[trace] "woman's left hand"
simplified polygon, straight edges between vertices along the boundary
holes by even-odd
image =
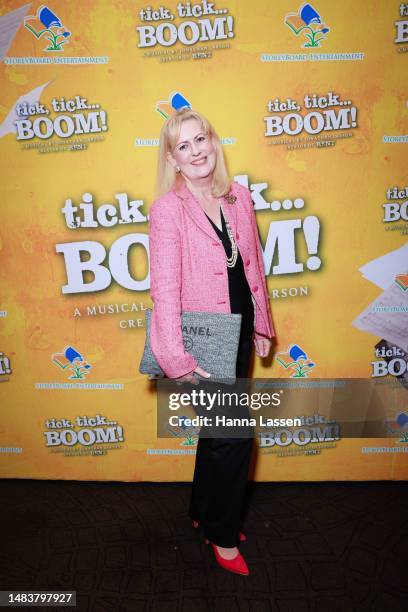
[[[265,337],[255,337],[254,340],[256,354],[261,357],[267,357],[270,351],[270,350],[272,343],[270,339]]]

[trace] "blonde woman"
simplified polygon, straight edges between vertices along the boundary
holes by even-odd
[[[242,316],[241,332],[237,360],[237,378],[247,378],[253,343],[259,356],[264,357],[268,355],[274,333],[265,278],[262,252],[250,193],[247,188],[232,181],[228,175],[220,141],[210,122],[199,112],[186,108],[176,112],[166,120],[161,131],[158,164],[157,197],[150,210],[150,262],[151,296],[154,306],[151,325],[151,346],[158,363],[168,377],[182,383],[197,384],[198,380],[211,379],[211,373],[203,370],[197,361],[184,347],[181,329],[181,313],[185,311],[201,311],[219,313],[239,312]],[[245,537],[241,530],[242,508],[254,438],[205,438],[199,437],[189,513],[195,526],[201,525],[207,539],[212,545],[218,564],[228,570],[245,575],[250,572],[237,546]]]

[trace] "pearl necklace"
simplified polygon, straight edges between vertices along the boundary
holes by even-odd
[[[231,255],[229,258],[226,254],[226,263],[227,267],[235,267],[237,261],[238,255],[238,248],[231,228],[227,218],[224,213],[221,202],[221,199],[217,199],[224,218],[228,236],[230,241],[231,247]],[[206,212],[203,206],[204,213]],[[232,203],[234,202],[229,202]]]
[[[233,268],[236,264],[238,253],[238,248],[231,228],[227,218],[224,213],[221,202],[219,199],[220,208],[222,212],[224,219],[227,231],[228,236],[231,244],[231,257],[226,256],[226,262],[227,266]]]

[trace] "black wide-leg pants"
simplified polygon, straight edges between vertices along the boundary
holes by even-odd
[[[199,522],[204,531],[205,537],[215,544],[222,547],[233,547],[238,545],[242,522],[243,504],[247,486],[248,472],[253,445],[253,431],[251,437],[242,438],[218,437],[204,437],[201,430],[198,442],[194,474],[189,511],[190,518]],[[237,358],[237,378],[247,378],[248,374],[253,344],[252,337],[240,340]],[[242,410],[237,405],[229,416],[242,416],[248,409]]]

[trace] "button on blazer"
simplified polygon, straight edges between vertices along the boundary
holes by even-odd
[[[181,328],[181,311],[196,311],[230,313],[228,274],[224,247],[201,207],[183,180],[153,203],[150,210],[150,224],[149,233],[151,298],[154,304],[151,322],[151,348],[161,368],[169,378],[177,378],[194,370],[199,363],[184,347]],[[221,198],[223,210],[231,228],[242,258],[246,277],[252,294],[255,308],[255,336],[271,338],[275,335],[271,316],[262,251],[253,206],[249,189],[233,181],[229,194],[236,197],[235,203],[229,203],[226,198]]]

